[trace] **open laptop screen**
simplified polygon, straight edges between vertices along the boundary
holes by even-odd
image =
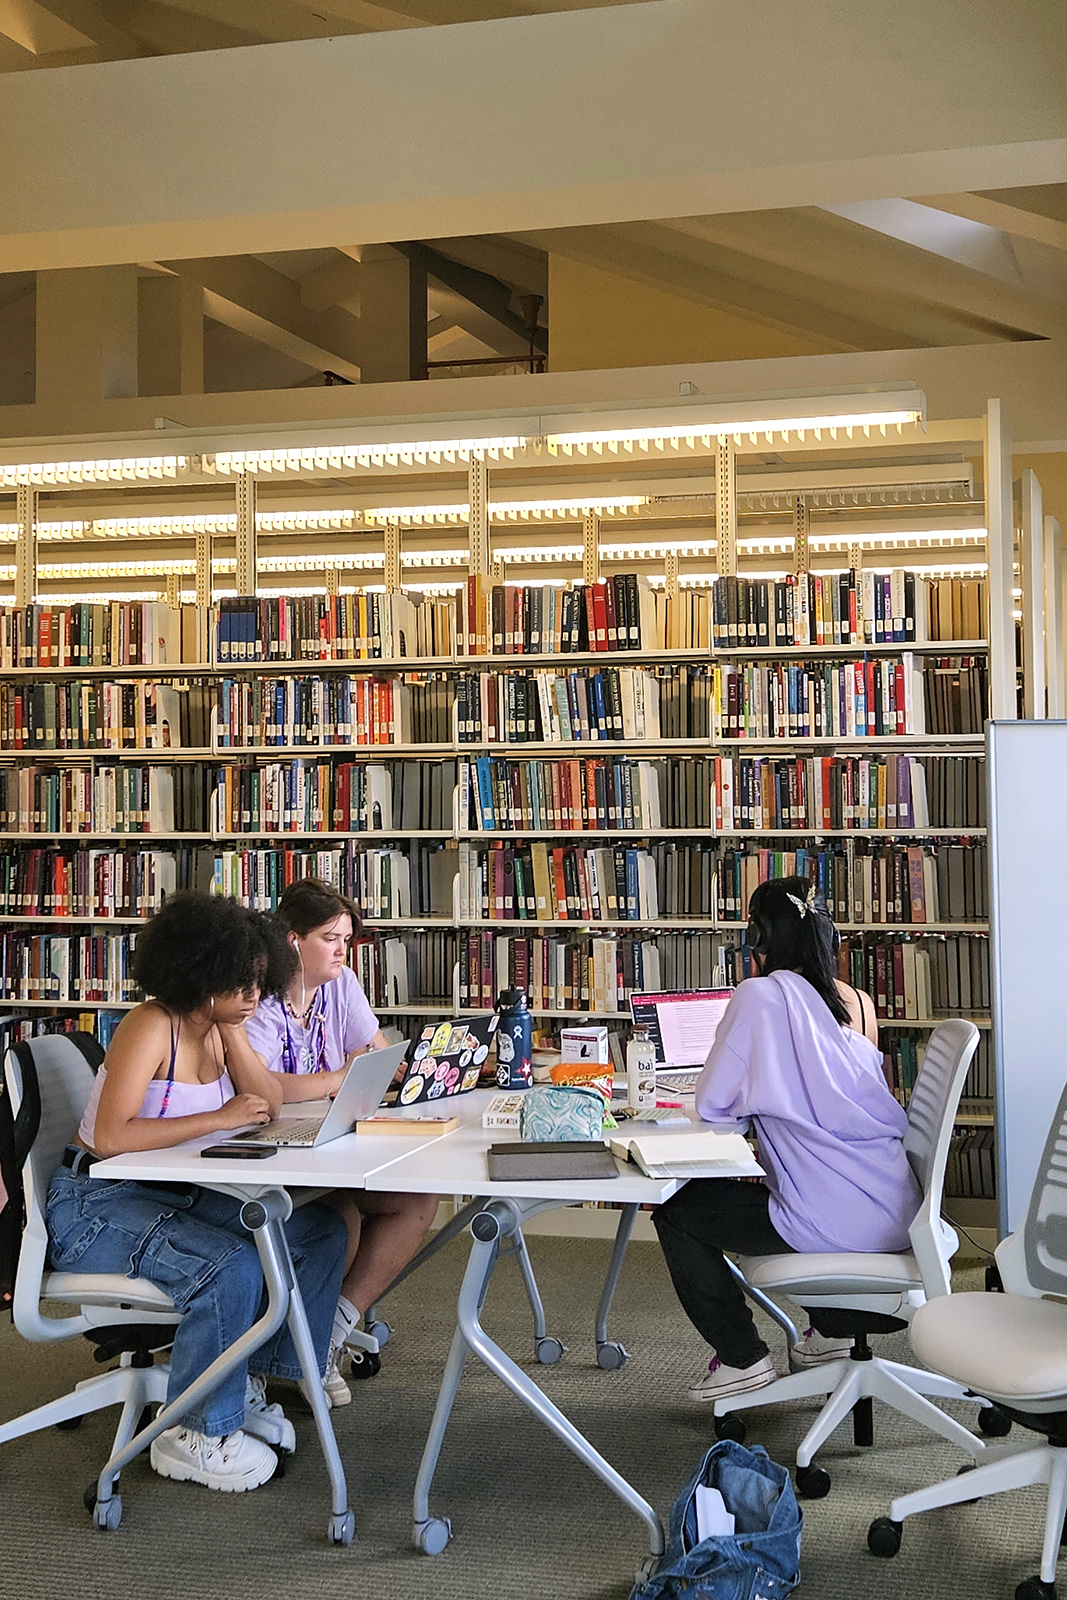
[[[700,990],[675,993],[633,993],[630,1003],[634,1024],[646,1026],[656,1050],[657,1064],[671,1069],[702,1068],[714,1041],[716,1029],[734,991],[730,989]]]

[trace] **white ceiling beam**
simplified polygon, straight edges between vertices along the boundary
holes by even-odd
[[[314,311],[322,311],[341,304],[358,316],[361,284],[361,270],[359,262],[346,253],[337,252],[333,258],[315,269],[300,281],[300,298],[303,305]]]
[[[94,0],[41,0],[41,5],[59,23],[70,29],[93,49],[93,59],[133,59],[152,54],[151,49],[126,28],[121,26]],[[77,49],[85,47],[57,44],[51,47],[55,50]],[[24,3],[24,0],[5,0],[6,5]]]
[[[90,73],[15,73],[0,100],[0,271],[327,247],[344,238],[369,243],[559,227],[1058,181],[1067,150],[1067,10],[1060,0],[1030,0],[1022,10],[983,0],[981,23],[962,26],[959,0],[898,0],[889,8],[826,0],[797,29],[794,0],[733,7],[725,28],[721,6],[692,0],[650,2],[497,20],[100,64]],[[196,18],[132,0],[130,29],[156,48]],[[455,106],[476,107],[476,128]]]
[[[1025,189],[1017,201],[983,194],[966,193],[962,194],[927,195],[920,198],[921,204],[996,228],[1010,235],[1028,239],[1067,253],[1067,221],[1045,215],[1025,208]]]
[[[165,269],[200,285],[205,291],[205,312],[215,319],[314,368],[331,370],[357,381],[359,377],[359,320],[337,307],[316,313],[301,302],[300,284],[254,258],[247,256],[216,259],[179,260],[158,263]]]

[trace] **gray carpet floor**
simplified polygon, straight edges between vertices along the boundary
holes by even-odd
[[[454,1321],[455,1295],[466,1252],[462,1239],[447,1247],[383,1306],[395,1330],[377,1378],[353,1385],[354,1403],[334,1414],[357,1517],[357,1540],[348,1550],[325,1543],[327,1484],[309,1413],[292,1390],[285,1397],[300,1440],[285,1477],[249,1495],[224,1496],[158,1479],[142,1458],[123,1475],[123,1526],[111,1536],[94,1531],[81,1505],[81,1492],[106,1458],[112,1412],[88,1419],[77,1432],[44,1432],[0,1447],[0,1598],[28,1600],[74,1595],[81,1600],[242,1600],[246,1596],[312,1600],[624,1600],[645,1547],[643,1526],[476,1361],[469,1360],[435,1482],[432,1509],[453,1519],[454,1541],[439,1558],[423,1557],[411,1545],[411,1493]],[[633,1353],[620,1372],[602,1372],[594,1365],[591,1328],[608,1246],[597,1242],[547,1238],[530,1240],[551,1330],[570,1347],[561,1365],[541,1369],[533,1359],[529,1314],[514,1263],[501,1263],[486,1305],[485,1326],[532,1371],[550,1396],[663,1515],[713,1437],[708,1409],[687,1403],[684,1391],[702,1348],[677,1306],[656,1244],[632,1244],[615,1304],[612,1331]],[[1043,1491],[1029,1490],[913,1520],[895,1561],[877,1561],[865,1550],[866,1527],[894,1495],[955,1473],[963,1455],[879,1407],[874,1450],[856,1450],[846,1424],[819,1456],[834,1481],[828,1498],[805,1504],[801,1588],[804,1600],[927,1600],[948,1596],[1010,1597],[1018,1580],[1037,1571],[1043,1513]],[[23,1343],[5,1317],[0,1325],[0,1418],[6,1419],[52,1397],[96,1369],[82,1340],[48,1349]],[[815,1409],[812,1405],[750,1411],[749,1439],[789,1464]],[[884,1353],[907,1359],[904,1335],[879,1342]]]

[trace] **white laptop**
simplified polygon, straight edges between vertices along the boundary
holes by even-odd
[[[333,1100],[328,1103],[324,1114],[300,1119],[280,1118],[237,1135],[237,1139],[286,1146],[318,1147],[351,1132],[358,1121],[368,1117],[378,1108],[408,1050],[408,1040],[398,1044],[356,1056],[349,1068]]]
[[[635,1024],[647,1027],[656,1052],[658,1082],[679,1092],[689,1092],[694,1088],[715,1038],[716,1030],[733,994],[732,988],[671,993],[634,993],[630,1001],[632,1019]]]

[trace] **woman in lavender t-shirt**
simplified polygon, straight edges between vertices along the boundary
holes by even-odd
[[[387,1043],[355,973],[347,965],[348,948],[360,918],[355,904],[324,881],[310,876],[288,886],[279,901],[278,916],[299,959],[297,973],[282,996],[264,999],[245,1025],[249,1042],[279,1080],[283,1101],[319,1100],[335,1093],[354,1055],[367,1049],[384,1047]],[[349,1230],[349,1256],[335,1320],[324,1386],[332,1406],[347,1404],[352,1397],[339,1365],[347,1340],[363,1315],[416,1252],[437,1210],[437,1197],[363,1191],[337,1192],[328,1199],[344,1217]]]
[[[695,1094],[698,1115],[711,1123],[750,1118],[756,1130],[766,1181],[692,1180],[652,1214],[676,1291],[690,1320],[712,1347],[711,1362],[688,1389],[691,1399],[707,1401],[761,1387],[778,1376],[743,1295],[724,1259],[723,1250],[756,1255],[789,1252],[894,1252],[908,1248],[908,1230],[922,1199],[902,1145],[907,1121],[883,1074],[873,1002],[835,977],[836,932],[823,899],[806,880],[794,877],[761,883],[750,897],[748,942],[761,975],[740,984],[723,1017]],[[844,1355],[852,1341],[831,1339],[809,1329],[792,1354],[798,1366],[812,1365]]]

